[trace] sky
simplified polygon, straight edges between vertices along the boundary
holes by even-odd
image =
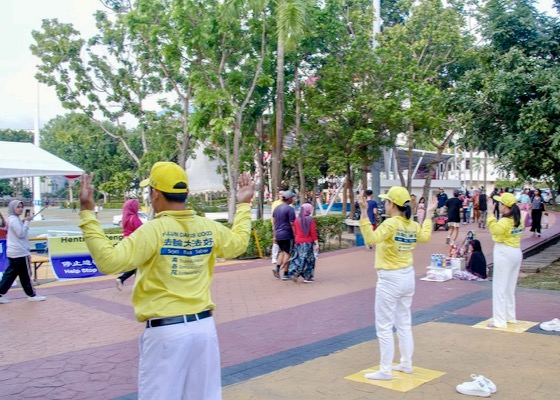
[[[37,115],[42,126],[51,119],[68,112],[61,107],[53,89],[42,84],[38,84],[34,77],[36,66],[39,62],[31,53],[29,48],[33,41],[31,34],[32,30],[40,30],[42,19],[58,18],[59,22],[71,23],[87,39],[96,33],[93,15],[97,9],[105,9],[99,0],[0,0],[0,79],[0,129],[34,129]],[[537,8],[552,15],[557,15],[552,9],[552,0],[539,0]]]

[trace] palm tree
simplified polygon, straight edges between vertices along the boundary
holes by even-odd
[[[277,38],[277,64],[276,71],[277,75],[276,98],[275,116],[276,120],[275,129],[275,142],[273,147],[272,170],[272,185],[273,197],[275,197],[281,181],[282,173],[283,144],[284,132],[284,59],[285,55],[284,50],[289,50],[295,48],[304,34],[306,11],[310,0],[275,0],[273,3],[276,12]]]

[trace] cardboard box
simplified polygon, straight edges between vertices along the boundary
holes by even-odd
[[[466,267],[466,260],[463,258],[451,258],[451,266],[454,268],[456,268],[462,271],[464,271]]]

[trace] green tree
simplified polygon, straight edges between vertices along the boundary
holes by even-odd
[[[379,82],[383,85],[382,94],[381,109],[388,124],[387,128],[394,138],[398,134],[406,144],[410,153],[407,167],[399,166],[399,172],[407,168],[408,176],[401,176],[402,185],[411,188],[412,174],[414,167],[412,163],[412,149],[419,148],[436,151],[439,156],[449,145],[451,138],[461,130],[456,118],[452,103],[453,93],[457,82],[469,68],[469,59],[472,55],[473,37],[465,33],[463,16],[453,7],[443,5],[440,0],[426,0],[412,7],[409,16],[403,24],[397,24],[384,30],[379,37],[380,45],[375,49],[379,62]],[[431,182],[432,174],[428,173],[426,177],[423,196],[427,197]],[[431,172],[440,161],[437,156],[431,167]]]
[[[502,170],[513,173],[521,180],[545,180],[557,187],[560,181],[560,104],[558,100],[560,92],[558,57],[560,53],[558,20],[539,13],[534,7],[532,1],[524,0],[490,1],[481,10],[480,22],[486,45],[480,51],[477,69],[469,73],[460,85],[465,131],[464,141],[466,147],[482,149],[495,156]]]
[[[94,178],[94,185],[100,189],[104,195],[124,196],[124,192],[130,188],[131,178],[136,175],[136,170],[134,165],[119,141],[106,135],[99,125],[83,114],[70,113],[66,115],[57,117],[49,121],[42,130],[42,148],[80,167],[86,171],[95,171]],[[114,129],[108,121],[102,123],[106,130]],[[139,140],[131,146],[140,147]],[[122,181],[123,173],[129,179]]]
[[[299,152],[309,154],[305,159],[311,160],[318,155],[328,162],[329,173],[346,176],[346,189],[343,193],[343,202],[349,197],[352,209],[354,205],[352,189],[356,178],[356,172],[362,170],[363,165],[370,165],[379,154],[378,147],[388,143],[382,127],[386,123],[381,120],[378,106],[382,93],[377,78],[378,68],[371,44],[372,10],[371,1],[340,2],[330,0],[316,17],[316,23],[313,42],[318,49],[314,54],[310,52],[306,62],[310,63],[310,70],[315,72],[303,91],[304,116],[303,132],[306,148]],[[319,162],[315,159],[315,170],[318,170]]]
[[[32,31],[35,42],[31,47],[32,53],[40,59],[39,71],[36,76],[39,81],[55,88],[59,99],[65,108],[83,113],[93,120],[106,135],[120,143],[136,166],[145,172],[153,160],[174,160],[184,166],[194,144],[189,129],[189,106],[192,94],[189,78],[188,56],[184,51],[184,33],[175,26],[189,25],[184,20],[179,23],[171,18],[186,4],[179,2],[148,0],[139,0],[132,4],[111,1],[106,4],[121,11],[113,16],[99,10],[95,15],[98,34],[86,41],[71,24],[62,23],[55,19],[44,20],[40,31]],[[106,120],[111,121],[110,126],[102,123]],[[136,129],[127,128],[127,122]],[[140,146],[134,146],[140,137]]]

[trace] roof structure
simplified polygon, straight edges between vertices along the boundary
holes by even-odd
[[[66,161],[31,143],[12,142],[0,141],[0,179],[43,176],[74,176],[84,174],[83,170]]]

